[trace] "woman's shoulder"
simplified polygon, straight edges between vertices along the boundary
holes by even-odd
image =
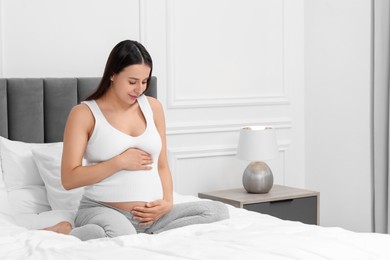
[[[89,132],[93,129],[95,123],[95,119],[93,114],[89,107],[84,103],[80,103],[80,104],[74,106],[71,110],[68,117],[67,124],[69,128],[78,129],[84,129]]]
[[[93,119],[93,115],[92,112],[87,104],[83,103],[82,103],[75,105],[70,112],[69,116],[75,118],[77,118],[82,119],[80,118],[87,119]]]
[[[155,109],[161,110],[162,108],[161,102],[155,98],[154,97],[146,96],[147,99],[153,111],[157,110]]]
[[[153,97],[151,97],[147,96],[147,99],[150,105],[153,115],[154,119],[156,123],[162,121],[160,120],[164,120],[164,113],[162,105],[160,101]]]
[[[86,103],[82,102],[83,103],[80,103],[76,105],[72,108],[72,112],[75,113],[81,113],[81,114],[85,113],[90,112],[90,108],[89,107]]]

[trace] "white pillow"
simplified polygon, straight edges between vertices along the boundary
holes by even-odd
[[[12,211],[8,200],[8,192],[7,192],[3,178],[2,168],[1,159],[0,160],[0,213],[9,214],[11,214]]]
[[[44,212],[37,214],[20,214],[13,216],[14,223],[20,226],[24,227],[28,229],[42,229],[47,227],[52,226],[62,221],[66,221],[70,222],[72,226],[74,226],[74,222],[76,211],[69,211],[53,210],[49,210],[51,211]]]
[[[1,157],[0,158],[0,189],[3,188],[5,188],[5,186],[3,178],[3,172],[2,168]]]
[[[7,190],[9,191],[26,187],[26,186],[37,185],[43,186],[44,185],[43,181],[40,177],[38,170],[34,162],[31,151],[35,146],[47,145],[46,144],[26,143],[18,141],[13,141],[2,137],[0,140],[1,145],[0,150],[2,160],[4,179],[6,186]]]
[[[16,221],[15,221],[14,217],[8,214],[2,213],[0,213],[0,228],[2,231],[1,235],[6,235],[2,232],[4,231],[3,227],[6,226],[8,226],[10,224],[17,225]]]
[[[0,190],[0,213],[11,214],[12,212],[11,206],[9,202],[8,196],[8,192],[6,191],[5,187],[1,187]]]
[[[54,210],[77,210],[82,196],[84,192],[84,188],[80,188],[69,190],[64,190],[61,180],[61,162],[63,143],[58,143],[52,146],[40,147],[32,150],[33,157],[39,171],[39,173],[45,184],[47,192],[47,197],[51,207]]]
[[[17,214],[21,214],[38,213],[50,210],[51,209],[47,199],[46,190],[44,186],[32,186],[34,187],[29,187],[13,190],[8,192],[8,201],[10,205],[11,209],[11,215]]]
[[[9,140],[3,137],[0,137],[0,158],[2,163],[3,175],[5,186],[8,193],[8,199],[14,213],[38,213],[44,211],[50,210],[50,206],[46,197],[46,190],[43,181],[40,176],[37,168],[34,162],[31,150],[38,147],[52,146],[54,144],[27,143]]]

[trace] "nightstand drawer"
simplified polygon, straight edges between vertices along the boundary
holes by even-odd
[[[312,197],[298,198],[257,203],[243,205],[245,209],[261,213],[267,214],[286,220],[299,221],[308,224],[317,224],[317,196]]]

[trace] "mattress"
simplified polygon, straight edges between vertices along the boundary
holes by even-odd
[[[355,259],[390,259],[390,235],[352,232],[341,228],[324,227],[283,220],[267,215],[228,206],[231,218],[210,224],[202,224],[189,226],[167,231],[156,235],[141,234],[91,240],[84,242],[75,237],[42,230],[32,230],[18,225],[12,217],[2,214],[0,218],[0,259],[125,259],[271,259]],[[199,198],[175,194],[175,203],[200,200]]]

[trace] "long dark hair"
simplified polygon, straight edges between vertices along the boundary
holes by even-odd
[[[111,78],[114,74],[118,74],[125,68],[130,65],[139,64],[144,64],[149,66],[151,70],[150,71],[149,78],[147,84],[146,91],[149,87],[152,73],[153,65],[151,56],[142,44],[136,41],[129,40],[125,40],[118,43],[112,50],[108,58],[103,75],[99,84],[95,91],[91,95],[86,98],[86,100],[90,100],[97,99],[104,95],[110,86],[111,82]]]

